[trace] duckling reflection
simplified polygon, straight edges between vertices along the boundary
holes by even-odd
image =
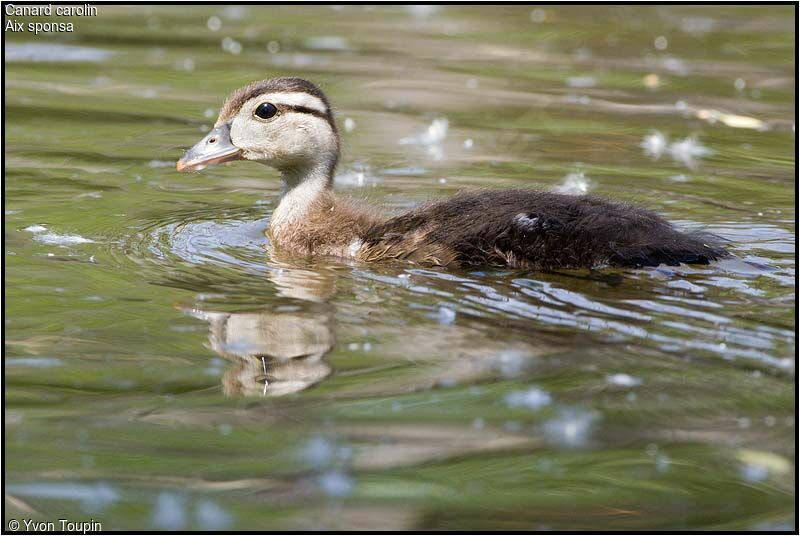
[[[222,380],[223,392],[229,396],[279,396],[301,391],[319,383],[334,371],[325,358],[335,345],[335,337],[331,326],[333,314],[327,301],[335,290],[335,278],[329,273],[296,268],[284,263],[273,263],[269,278],[277,287],[279,296],[311,302],[309,310],[283,310],[279,308],[254,312],[233,313],[203,310],[196,306],[184,312],[209,322],[209,347],[220,356],[234,363],[224,374]]]

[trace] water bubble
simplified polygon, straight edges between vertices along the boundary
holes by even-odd
[[[474,143],[472,139],[470,138],[469,138],[464,141],[464,148],[466,149],[470,149],[473,147]]]
[[[316,467],[323,467],[329,465],[333,460],[335,452],[335,446],[333,442],[327,438],[320,436],[315,436],[306,442],[302,450],[302,456],[307,462]]]
[[[232,522],[231,515],[223,509],[215,502],[211,500],[203,500],[196,505],[194,512],[195,519],[200,531],[218,531],[226,528],[230,526]]]
[[[349,117],[345,119],[344,124],[344,128],[346,132],[352,132],[354,129],[356,125],[355,121],[351,118],[349,118]]]
[[[242,50],[242,44],[230,37],[224,37],[221,43],[221,46],[224,51],[234,55],[240,54]]]
[[[211,16],[207,21],[207,26],[210,31],[215,32],[221,30],[222,22],[220,18],[215,16]]]
[[[278,41],[273,40],[268,42],[267,47],[267,51],[271,54],[275,54],[279,52],[280,50],[280,45]]]
[[[745,89],[746,85],[745,81],[741,78],[737,78],[734,83],[734,86],[736,90],[741,91]]]
[[[537,23],[541,23],[545,22],[546,18],[546,12],[542,9],[535,9],[531,11],[530,16],[532,22]]]
[[[232,432],[233,428],[230,424],[226,424],[225,423],[218,425],[217,429],[220,434],[224,436],[229,436]]]
[[[185,510],[185,499],[175,494],[166,492],[163,492],[158,495],[152,518],[153,525],[160,529],[170,531],[182,530],[186,526],[187,518]]]
[[[757,482],[765,480],[769,476],[769,472],[767,468],[761,465],[751,464],[746,464],[741,467],[741,476],[746,480],[752,482]]]
[[[180,67],[182,69],[190,72],[195,69],[195,63],[193,59],[191,58],[186,58],[181,62]]]
[[[667,49],[668,45],[668,40],[663,36],[658,36],[654,41],[654,45],[657,50],[663,50]]]
[[[670,468],[671,462],[670,458],[665,454],[659,454],[656,458],[656,470],[661,473],[667,472]]]
[[[348,495],[351,493],[353,486],[353,480],[349,475],[337,470],[331,470],[320,476],[318,480],[319,485],[325,494],[332,497],[343,497]]]

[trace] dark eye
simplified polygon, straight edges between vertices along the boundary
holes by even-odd
[[[264,119],[268,119],[272,117],[276,114],[278,110],[273,104],[269,103],[261,103],[256,109],[254,113],[257,117]]]

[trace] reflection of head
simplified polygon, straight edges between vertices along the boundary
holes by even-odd
[[[332,368],[319,356],[310,356],[286,361],[272,361],[268,358],[244,358],[236,365],[226,371],[222,380],[224,393],[229,396],[247,396],[264,395],[279,396],[301,391],[318,383],[331,374]],[[264,367],[268,373],[264,375]]]
[[[223,388],[226,395],[282,395],[303,390],[319,382],[331,374],[332,368],[323,360],[335,343],[334,335],[329,325],[330,317],[326,314],[303,312],[279,312],[235,313],[201,312],[194,311],[192,315],[210,322],[209,342],[212,349],[222,357],[236,362],[236,366],[227,371],[223,378]]]

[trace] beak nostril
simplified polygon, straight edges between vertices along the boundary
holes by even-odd
[[[210,138],[208,141],[208,143],[212,143],[210,144],[216,143],[217,139],[215,138]]]

